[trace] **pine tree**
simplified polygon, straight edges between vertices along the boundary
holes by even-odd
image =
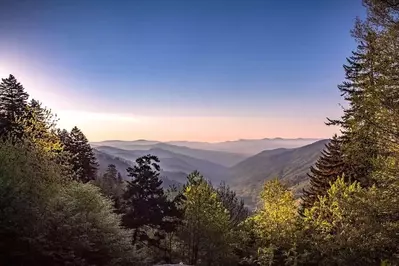
[[[116,213],[121,207],[122,202],[122,198],[124,191],[125,185],[121,175],[117,170],[115,164],[109,164],[104,174],[98,176],[93,182],[97,186],[101,189],[102,193],[113,200]]]
[[[91,147],[87,139],[80,129],[75,126],[69,134],[66,130],[59,131],[59,136],[63,144],[65,150],[69,155],[69,162],[73,170],[76,179],[83,182],[87,182],[91,180],[95,180],[97,173],[98,165],[97,160]]]
[[[42,106],[42,105],[39,101],[32,99],[30,103],[27,106],[26,111],[23,117],[19,122],[23,129],[23,134],[25,138],[32,140],[35,144],[40,146],[46,150],[59,154],[62,149],[62,144],[59,137],[57,133],[56,124],[57,120],[55,115],[48,109]]]
[[[330,182],[334,182],[337,178],[342,176],[344,174],[345,166],[343,159],[343,155],[341,151],[341,141],[335,134],[330,142],[326,144],[324,149],[320,157],[315,164],[315,166],[310,167],[310,173],[308,173],[309,178],[310,182],[310,187],[304,190],[302,200],[303,200],[302,207],[307,208],[311,207],[316,200],[318,196],[322,196],[326,193],[330,186]]]
[[[128,181],[126,190],[123,196],[124,202],[122,209],[123,214],[122,221],[125,226],[134,230],[131,243],[136,244],[140,242],[152,246],[160,247],[160,241],[163,237],[162,231],[173,231],[179,223],[178,219],[181,214],[177,207],[175,202],[168,199],[162,187],[162,181],[160,178],[160,172],[159,159],[155,156],[147,155],[137,159],[135,166],[127,168],[128,176],[133,179]],[[151,236],[147,233],[149,229],[156,232]]]
[[[342,145],[341,150],[344,155],[344,163],[350,167],[345,174],[353,181],[359,181],[362,186],[370,186],[373,182],[371,175],[376,169],[374,163],[376,159],[381,153],[381,132],[375,127],[375,122],[379,120],[381,113],[381,107],[377,95],[380,93],[379,82],[380,77],[378,72],[379,60],[377,50],[376,34],[367,27],[363,26],[358,20],[353,34],[359,43],[357,49],[347,61],[347,65],[343,65],[346,75],[346,80],[338,87],[345,99],[349,104],[348,108],[344,110],[344,114],[341,119],[335,120],[329,119],[328,125],[337,125],[341,127],[342,136],[341,137]]]
[[[230,224],[233,229],[235,227],[249,217],[250,211],[246,208],[243,200],[238,198],[236,194],[229,186],[222,182],[216,190],[216,192],[225,209],[228,210],[230,218]]]
[[[17,121],[22,118],[26,110],[27,102],[29,95],[26,93],[24,88],[21,83],[18,82],[14,76],[10,74],[8,78],[2,80],[0,84],[0,134],[3,135],[12,133],[14,135],[19,139],[22,135],[22,130]]]

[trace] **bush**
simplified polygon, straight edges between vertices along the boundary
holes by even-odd
[[[92,185],[79,183],[70,179],[53,159],[51,155],[27,143],[21,143],[14,145],[7,142],[0,144],[0,250],[0,265],[126,265],[134,261],[134,250],[130,242],[130,232],[120,227],[120,218],[113,211],[111,202],[100,194],[99,189]]]

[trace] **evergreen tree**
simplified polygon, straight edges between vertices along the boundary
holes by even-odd
[[[247,207],[246,208],[243,200],[238,198],[236,194],[229,186],[222,182],[216,190],[216,192],[225,209],[228,210],[230,218],[230,223],[232,228],[236,227],[248,217],[250,213]]]
[[[310,167],[310,173],[308,173],[310,184],[309,188],[304,190],[302,200],[303,200],[302,207],[307,208],[311,207],[318,197],[319,196],[325,195],[330,186],[330,182],[334,182],[336,179],[344,174],[345,165],[343,159],[343,155],[341,151],[341,141],[335,134],[330,142],[325,145],[326,148],[323,150],[320,157],[315,164],[315,166]]]
[[[69,162],[75,175],[76,179],[83,182],[87,182],[91,180],[95,180],[97,174],[98,164],[96,158],[92,149],[87,139],[80,129],[75,126],[69,134],[66,130],[59,131],[59,136],[63,144],[65,150],[69,155]]]
[[[42,105],[39,101],[32,99],[30,103],[27,106],[26,111],[23,117],[19,122],[23,129],[23,133],[24,137],[29,139],[37,145],[39,145],[43,148],[48,151],[52,151],[58,155],[62,150],[62,144],[59,135],[57,134],[56,123],[57,122],[56,117],[50,110],[42,106]]]
[[[125,186],[121,174],[117,170],[115,164],[109,164],[106,171],[103,175],[98,176],[96,180],[93,183],[101,189],[102,193],[113,200],[115,209],[118,210],[121,208],[122,198],[124,191]]]
[[[376,36],[369,28],[363,29],[361,23],[358,21],[354,33],[359,43],[357,50],[351,57],[347,59],[348,63],[344,67],[346,74],[346,80],[338,87],[342,94],[349,103],[349,107],[344,110],[344,115],[338,120],[329,120],[328,125],[337,125],[341,127],[342,133],[342,152],[345,154],[344,159],[345,164],[350,165],[351,169],[348,175],[353,181],[358,181],[364,186],[368,186],[372,184],[371,175],[374,170],[374,162],[380,153],[380,139],[381,135],[374,125],[380,114],[378,99],[376,96],[378,89],[378,74],[377,70],[378,62],[376,54]]]
[[[164,236],[164,231],[173,231],[179,223],[178,219],[181,214],[177,207],[175,202],[168,199],[161,185],[159,159],[155,156],[147,155],[137,159],[135,166],[127,168],[128,176],[133,179],[127,182],[127,187],[123,196],[124,202],[122,209],[123,212],[122,221],[125,226],[134,230],[132,237],[132,244],[138,244],[138,243],[161,248],[160,242]]]
[[[10,74],[8,78],[2,80],[0,84],[0,134],[3,135],[11,133],[18,138],[22,138],[22,129],[18,122],[23,116],[26,110],[27,102],[29,95],[26,93],[24,88],[21,83],[18,82],[14,76]]]

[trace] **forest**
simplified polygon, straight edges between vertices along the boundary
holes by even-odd
[[[183,187],[163,188],[159,158],[150,154],[138,158],[133,166],[120,173],[112,163],[101,172],[93,150],[83,132],[75,126],[71,131],[57,128],[57,117],[38,100],[31,99],[22,84],[12,75],[1,80],[0,89],[0,265],[153,265],[165,263],[179,263],[209,266],[240,265],[399,265],[399,21],[399,2],[390,0],[363,0],[368,15],[363,19],[357,19],[351,33],[357,44],[344,65],[345,76],[338,89],[346,103],[341,118],[327,118],[326,126],[339,126],[340,133],[331,137],[317,161],[308,171],[309,185],[304,190],[299,201],[292,192],[278,177],[263,184],[256,210],[248,209],[242,199],[226,184],[213,184],[198,171],[189,174]],[[125,181],[122,175],[127,175],[129,179]]]

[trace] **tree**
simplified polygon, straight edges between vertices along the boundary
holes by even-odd
[[[0,145],[0,250],[0,265],[77,265],[81,266],[98,265],[138,265],[135,257],[136,253],[130,242],[130,232],[120,227],[120,218],[112,212],[111,202],[100,194],[97,188],[89,184],[73,181],[64,174],[52,155],[39,147],[28,143],[31,140],[23,140],[19,142],[4,141]]]
[[[124,203],[122,207],[123,216],[122,217],[123,224],[127,227],[133,229],[132,244],[143,244],[149,246],[154,246],[163,249],[159,242],[163,239],[165,231],[175,230],[179,223],[180,212],[177,208],[176,204],[173,200],[169,200],[162,187],[162,180],[159,179],[160,173],[159,159],[155,156],[147,155],[137,159],[135,166],[127,168],[128,176],[133,179],[127,182],[127,187],[123,197]],[[168,260],[171,258],[164,258]]]
[[[44,107],[42,105],[39,101],[32,99],[30,103],[27,105],[26,110],[23,116],[19,122],[23,129],[23,134],[24,138],[27,138],[37,145],[41,146],[43,149],[59,154],[62,150],[62,144],[60,138],[57,133],[56,124],[56,116],[52,114],[51,110]]]
[[[357,181],[349,185],[343,178],[339,178],[331,187],[325,196],[320,197],[315,203],[313,207],[305,210],[305,236],[310,239],[310,251],[306,257],[306,262],[321,265],[379,265],[383,261],[387,261],[396,266],[399,261],[399,252],[397,244],[399,240],[398,232],[399,228],[399,210],[397,202],[399,189],[398,179],[381,189],[374,186],[363,189]]]
[[[125,185],[121,175],[116,169],[116,166],[113,164],[109,164],[106,171],[104,174],[98,176],[96,180],[93,181],[94,184],[100,188],[103,194],[113,200],[115,209],[118,210],[121,208],[123,193],[124,193]]]
[[[85,182],[91,181],[96,179],[98,164],[96,158],[92,149],[87,139],[80,129],[75,126],[69,134],[66,130],[59,131],[58,133],[63,145],[64,150],[69,154],[69,162],[75,174],[75,178],[80,181]]]
[[[0,134],[4,136],[6,134],[12,134],[21,139],[22,131],[17,121],[22,118],[26,110],[27,102],[29,95],[26,93],[24,88],[21,83],[18,82],[14,76],[10,74],[8,78],[2,80],[0,84]]]
[[[180,236],[183,242],[183,253],[186,261],[191,265],[231,265],[233,254],[231,243],[230,219],[228,211],[224,207],[213,187],[203,179],[199,172],[194,172],[188,176],[188,182],[184,189],[184,194],[185,198],[184,205],[184,216],[183,225],[181,229]]]
[[[299,217],[297,212],[298,208],[292,192],[288,189],[276,179],[266,182],[261,193],[261,207],[256,211],[255,215],[248,220],[247,223],[252,223],[252,227],[257,237],[257,261],[262,265],[283,265],[287,263],[291,265],[296,265],[297,244],[299,237],[300,229],[298,226],[298,221]]]
[[[345,165],[343,159],[343,155],[341,149],[341,141],[335,134],[330,142],[324,146],[326,147],[322,152],[320,157],[315,164],[315,166],[310,167],[310,174],[308,173],[310,184],[309,188],[303,191],[303,201],[302,205],[304,208],[308,208],[312,206],[319,196],[325,195],[330,186],[330,183],[333,182],[340,176],[344,173]]]
[[[359,181],[363,186],[368,186],[373,183],[370,176],[374,170],[373,162],[378,156],[380,149],[380,134],[373,125],[375,120],[378,121],[379,112],[376,94],[377,92],[378,74],[376,70],[377,65],[376,50],[376,35],[367,28],[361,30],[361,23],[358,21],[353,34],[359,43],[357,50],[348,60],[348,64],[343,67],[346,73],[346,80],[338,87],[342,94],[349,103],[349,107],[344,110],[344,114],[340,120],[329,120],[329,125],[339,125],[342,129],[342,152],[345,154],[344,158],[345,164],[350,165],[351,169],[350,173],[346,173],[348,178]]]
[[[248,208],[246,208],[243,200],[238,198],[236,194],[229,186],[222,182],[216,190],[216,192],[225,209],[228,210],[230,218],[230,223],[232,228],[236,227],[248,217],[250,212],[249,212]]]

